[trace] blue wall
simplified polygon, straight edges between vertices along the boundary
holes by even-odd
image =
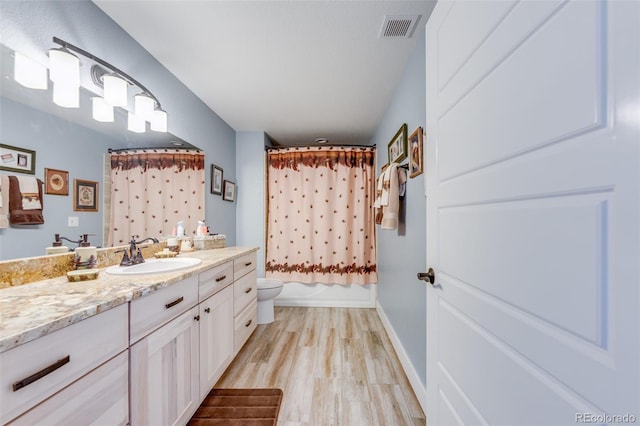
[[[94,4],[87,0],[77,1],[11,1],[1,0],[0,5],[0,33],[2,44],[45,63],[48,48],[59,47],[53,44],[51,37],[56,36],[105,60],[137,79],[156,95],[169,115],[169,131],[203,150],[207,161],[206,188],[210,187],[209,163],[214,163],[224,169],[225,178],[235,181],[235,131],[226,123]],[[236,203],[223,202],[222,197],[206,193],[206,221],[212,231],[227,234],[227,245],[236,245]],[[68,157],[67,163],[62,157],[44,164],[42,156],[37,156],[36,177],[43,177],[43,167],[69,170],[71,162],[83,160],[83,154]],[[24,233],[15,239],[3,229],[0,233],[3,248],[24,242]],[[39,138],[23,145],[37,151],[45,150],[55,141]],[[57,231],[65,235],[74,233],[80,228],[67,228],[65,220],[65,227]],[[97,143],[92,151],[104,153],[104,145]],[[3,130],[2,143],[13,145],[12,140],[6,140]],[[49,206],[51,196],[45,196],[45,204]],[[102,171],[102,163],[92,166]],[[48,211],[45,206],[45,220]]]
[[[102,207],[98,212],[83,212],[73,211],[73,178],[102,182],[104,154],[109,147],[118,147],[114,140],[104,135],[5,98],[0,97],[0,123],[2,123],[0,142],[36,151],[36,177],[43,179],[43,168],[63,169],[69,172],[69,196],[64,196],[43,194],[45,224],[39,225],[28,225],[1,229],[0,259],[11,259],[45,254],[45,247],[50,246],[54,239],[54,234],[58,233],[76,241],[81,233],[96,234],[89,239],[94,245],[102,245],[103,213]],[[67,216],[79,217],[79,227],[67,228]],[[101,198],[103,189],[101,183],[97,188]],[[70,243],[64,243],[69,247],[75,247]]]
[[[426,254],[426,207],[424,185],[424,174],[408,180],[404,206],[404,217],[397,230],[382,230],[378,225],[377,234],[377,247],[379,275],[378,286],[378,301],[389,320],[423,384],[426,384],[426,288],[424,282],[416,280],[416,273],[425,270]],[[387,145],[403,123],[407,123],[409,136],[418,126],[425,128],[426,106],[425,41],[424,30],[413,35],[419,40],[384,116],[371,141],[377,146],[378,171],[387,161]]]
[[[238,246],[259,246],[260,250],[257,254],[257,271],[258,277],[264,277],[265,223],[266,210],[265,205],[265,146],[268,142],[268,138],[264,132],[252,131],[239,131],[236,136],[236,144],[238,155],[236,159],[236,168],[239,184],[237,188],[237,226],[236,233]]]

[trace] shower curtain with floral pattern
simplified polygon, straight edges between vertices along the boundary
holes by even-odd
[[[183,222],[188,235],[194,235],[198,220],[205,219],[204,202],[205,184],[204,155],[201,151],[177,149],[145,149],[114,152],[110,154],[111,181],[109,226],[107,244],[111,246],[127,244],[133,235],[137,235],[141,238],[152,237],[158,238],[171,235],[178,220]]]
[[[374,214],[372,205],[374,200],[374,172],[375,150],[371,148],[349,147],[297,147],[268,151],[268,209],[265,276],[288,282],[337,284],[368,284],[377,282],[377,274]]]

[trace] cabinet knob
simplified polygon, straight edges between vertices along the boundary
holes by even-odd
[[[196,315],[194,318],[195,321],[199,321],[200,319],[200,315]]]
[[[210,313],[211,309],[208,307],[204,309],[205,313]]]

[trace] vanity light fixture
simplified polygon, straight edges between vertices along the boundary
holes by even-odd
[[[153,117],[150,123],[151,130],[159,132],[167,132],[167,114],[165,110],[155,109],[153,115]]]
[[[128,82],[115,74],[105,74],[102,76],[102,80],[104,87],[104,100],[109,104],[115,107],[126,107],[128,102],[128,95],[127,90],[128,86]]]
[[[128,130],[137,133],[144,133],[146,130],[146,122],[144,119],[134,112],[128,111]]]
[[[80,63],[78,57],[65,48],[54,48],[49,50],[49,57],[50,79],[55,83],[62,83],[68,87],[79,87],[80,83],[79,74],[80,76]]]
[[[140,133],[146,131],[146,122],[150,123],[151,130],[161,132],[167,132],[167,113],[162,109],[159,101],[149,90],[134,78],[100,58],[57,37],[53,37],[53,41],[61,47],[49,49],[49,78],[53,83],[53,100],[57,105],[68,108],[79,108],[80,68],[80,55],[96,63],[91,68],[91,77],[98,86],[104,88],[104,97],[93,97],[92,102],[94,119],[105,122],[114,121],[114,114],[113,107],[122,107],[128,111],[128,130]],[[26,87],[37,89],[47,89],[46,69],[15,51],[15,80]],[[134,97],[133,111],[128,108],[128,85],[136,86],[142,92]]]
[[[141,93],[134,96],[135,115],[137,115],[146,121],[150,121],[153,119],[153,115],[155,107],[155,101],[149,96],[145,93]]]
[[[79,58],[70,52],[65,48],[55,48],[49,50],[49,67],[50,71],[49,76],[53,83],[53,100],[57,105],[67,108],[79,108],[80,66]]]
[[[104,98],[98,97],[92,97],[92,115],[95,120],[101,122],[114,122],[114,111],[113,106],[108,103]]]
[[[58,105],[65,108],[79,108],[79,87],[75,85],[67,83],[63,81],[53,82],[53,102]]]
[[[14,77],[16,81],[25,87],[33,89],[45,90],[48,88],[47,67],[33,60],[18,52],[14,52]]]

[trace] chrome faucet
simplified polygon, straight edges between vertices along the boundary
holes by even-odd
[[[129,250],[128,254],[126,250],[121,250],[116,252],[124,252],[124,254],[120,266],[129,266],[145,262],[141,252],[137,245],[143,243],[147,241],[151,241],[154,243],[159,243],[159,239],[151,237],[137,241],[134,239],[140,236],[136,235],[131,238]]]

